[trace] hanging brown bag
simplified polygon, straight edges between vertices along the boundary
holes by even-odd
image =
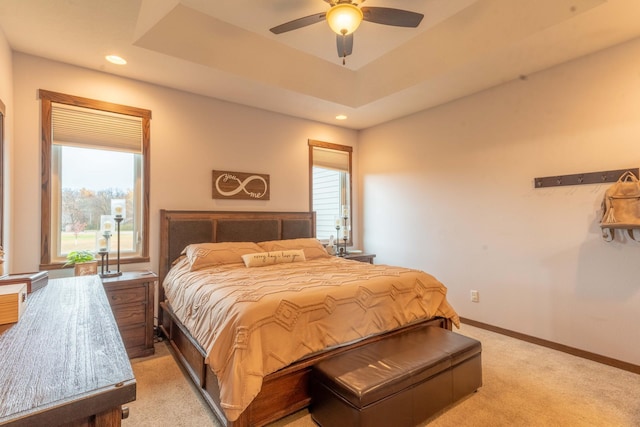
[[[640,182],[636,176],[630,171],[626,171],[605,193],[602,204],[603,210],[603,215],[601,223],[601,227],[603,231],[603,238],[608,241],[613,240],[615,229],[627,229],[630,237],[635,240],[633,229],[640,228]]]

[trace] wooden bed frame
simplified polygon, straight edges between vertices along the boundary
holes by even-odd
[[[183,248],[192,243],[238,241],[260,241],[315,237],[315,212],[232,212],[210,211],[183,211],[161,210],[160,254],[159,277],[160,281],[159,292],[160,306],[158,316],[159,327],[171,344],[178,360],[186,370],[194,383],[222,425],[231,427],[262,426],[307,407],[310,402],[309,388],[312,367],[315,363],[353,348],[394,335],[406,330],[430,324],[451,330],[452,325],[449,319],[434,318],[342,347],[319,353],[299,361],[265,377],[261,391],[239,418],[232,422],[227,420],[220,405],[218,381],[211,369],[204,363],[206,352],[193,338],[172,312],[164,298],[162,283],[173,262],[180,254]]]

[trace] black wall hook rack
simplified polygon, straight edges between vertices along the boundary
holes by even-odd
[[[560,186],[577,185],[615,182],[627,171],[632,171],[638,178],[639,168],[632,168],[630,169],[614,170],[567,175],[542,177],[534,178],[534,184],[535,188],[543,188]]]

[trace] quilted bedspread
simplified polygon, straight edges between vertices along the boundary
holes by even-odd
[[[249,268],[242,264],[228,264],[191,272],[187,260],[179,261],[170,271],[163,284],[168,302],[178,318],[206,351],[206,360],[219,380],[222,407],[229,421],[235,421],[261,389],[263,377],[313,353],[387,331],[418,320],[439,316],[451,319],[459,327],[459,318],[446,299],[447,289],[431,275],[417,270],[345,260],[337,256],[292,263]]]

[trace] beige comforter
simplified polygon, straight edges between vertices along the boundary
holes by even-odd
[[[263,377],[303,357],[326,348],[354,341],[421,319],[439,316],[450,318],[458,327],[459,318],[446,299],[446,288],[432,276],[420,271],[382,265],[375,265],[333,257],[249,269],[242,264],[230,264],[190,272],[187,260],[179,261],[168,274],[163,284],[168,302],[177,316],[207,353],[206,361],[217,376],[221,393],[221,405],[228,419],[235,421],[261,389]]]

